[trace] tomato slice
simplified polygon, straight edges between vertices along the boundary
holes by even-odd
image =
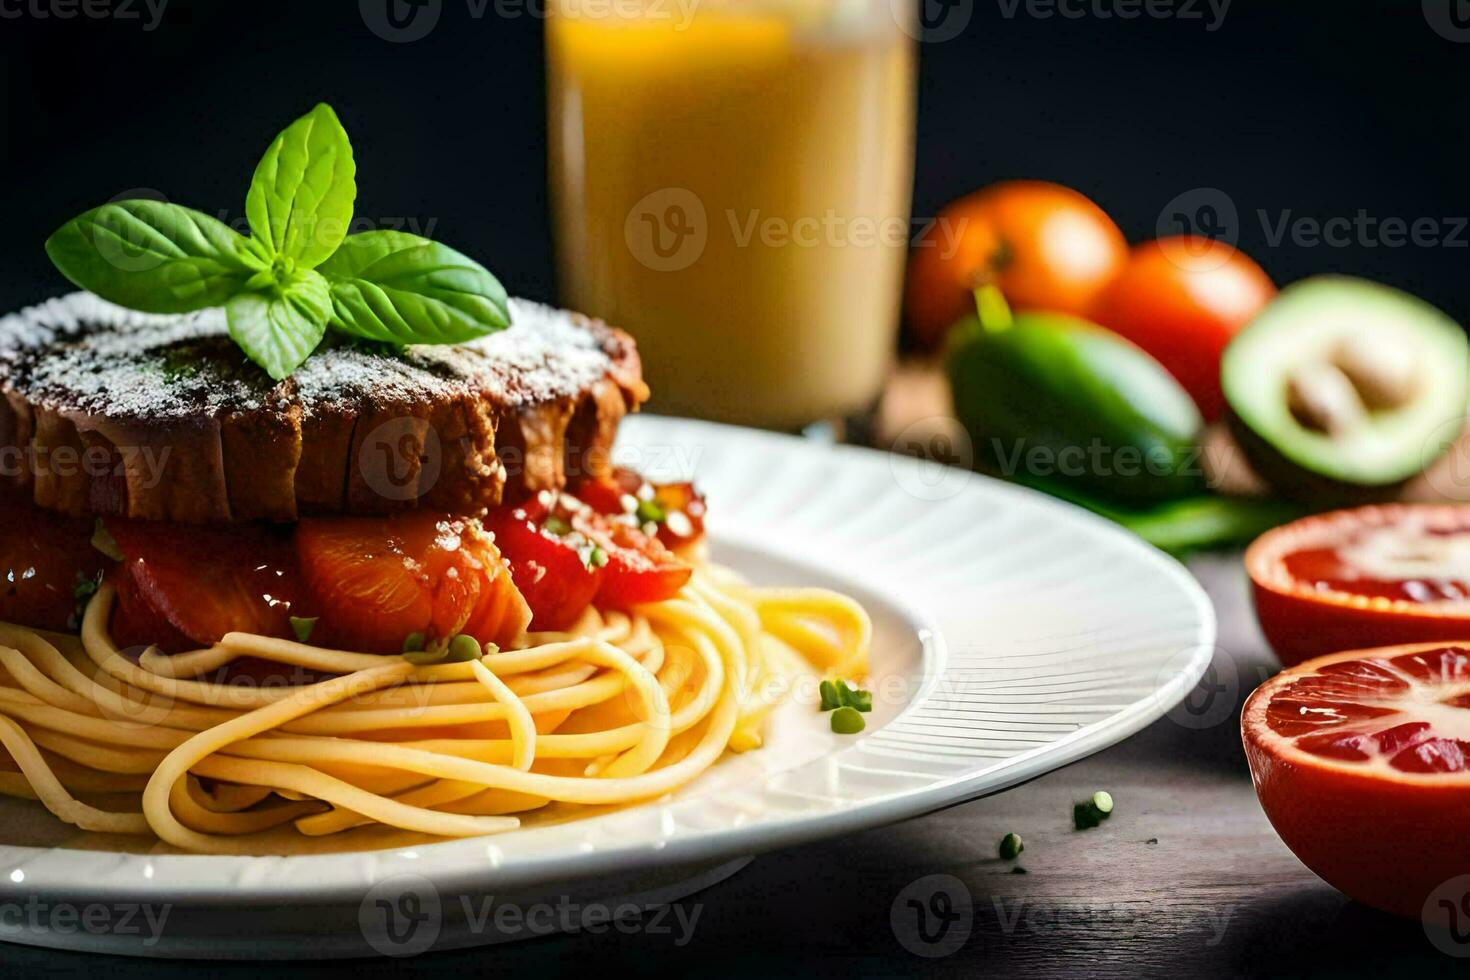
[[[611,517],[629,517],[646,531],[652,526],[660,542],[670,549],[677,549],[694,543],[703,537],[707,505],[704,497],[690,481],[654,485],[632,470],[620,467],[607,477],[586,479],[573,488],[573,494],[599,514]]]
[[[289,616],[309,614],[300,608],[304,596],[290,535],[279,530],[257,526],[204,527],[110,519],[104,522],[124,555],[123,568],[148,607],[144,609],[120,586],[124,623],[149,625],[150,609],[196,646],[214,644],[227,633],[236,631],[271,636],[291,636]],[[169,637],[142,637],[138,642],[163,642]]]
[[[112,569],[108,574],[108,580],[117,589],[110,627],[110,635],[115,644],[122,649],[156,646],[166,652],[176,653],[198,648],[200,644],[186,636],[159,611],[142,591],[131,567],[125,564]]]
[[[531,615],[492,539],[477,521],[419,511],[385,518],[303,519],[296,528],[296,545],[307,590],[321,608],[321,619],[312,640],[371,652],[398,653],[408,635],[419,632],[429,641],[468,632],[482,642],[506,643],[522,633]]]
[[[551,515],[551,504],[543,498],[512,507],[502,507],[491,510],[484,521],[509,564],[513,580],[532,611],[531,628],[535,630],[563,630],[571,627],[592,601],[601,581],[602,570],[590,562],[589,546],[571,534],[558,534],[544,526]],[[571,530],[565,515],[558,516]]]
[[[1261,805],[1283,840],[1310,869],[1344,893],[1374,907],[1413,917],[1436,911],[1430,900],[1439,884],[1470,871],[1470,836],[1464,833],[1464,815],[1470,807],[1470,648],[1433,643],[1355,651],[1316,658],[1282,673],[1251,694],[1241,718],[1244,744]]]
[[[609,557],[595,599],[598,603],[615,608],[626,608],[638,604],[663,601],[673,598],[689,581],[693,572],[692,566],[678,558],[656,538],[635,527],[609,522],[596,535]]]
[[[1401,504],[1370,506],[1308,517],[1266,533],[1247,550],[1246,567],[1253,581],[1255,606],[1264,633],[1284,665],[1293,665],[1313,656],[1356,647],[1417,641],[1470,640],[1470,600],[1464,597],[1465,564],[1470,560],[1470,505]]]
[[[24,626],[57,631],[77,628],[78,586],[96,581],[107,559],[91,545],[94,522],[63,517],[22,502],[0,502],[0,598],[0,620]]]

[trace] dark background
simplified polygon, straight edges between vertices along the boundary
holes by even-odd
[[[958,38],[922,46],[915,215],[927,216],[952,197],[1001,177],[1043,177],[1078,187],[1110,211],[1133,241],[1157,235],[1165,206],[1183,193],[1186,212],[1209,200],[1194,189],[1223,190],[1239,215],[1226,229],[1280,284],[1319,270],[1352,272],[1402,286],[1470,322],[1470,299],[1459,288],[1470,253],[1470,194],[1463,179],[1470,143],[1462,97],[1470,49],[1434,31],[1419,1],[1313,3],[1235,0],[1215,30],[1206,0],[1173,0],[1203,16],[1124,20],[1090,13],[1097,0],[1064,0],[1081,18],[1035,17],[1024,0],[954,0],[951,16],[973,15]],[[444,0],[440,25],[420,42],[388,43],[366,28],[357,0],[310,0],[276,6],[251,0],[169,0],[163,20],[150,32],[144,0],[130,0],[137,19],[39,18],[29,11],[57,0],[0,0],[0,54],[6,95],[0,126],[0,183],[5,189],[4,273],[0,273],[0,308],[29,302],[66,288],[41,251],[45,236],[71,216],[134,188],[154,188],[177,202],[239,218],[253,165],[273,134],[319,99],[334,103],[352,135],[359,162],[359,215],[379,224],[399,217],[483,260],[516,293],[552,300],[556,293],[546,212],[542,21],[521,5],[510,18],[471,0]],[[1352,218],[1362,209],[1372,219],[1432,220],[1436,244],[1389,246],[1371,236],[1335,246],[1269,239],[1282,218]]]

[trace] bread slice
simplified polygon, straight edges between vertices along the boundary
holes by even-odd
[[[585,316],[512,299],[512,328],[463,345],[395,347],[330,338],[290,379],[274,384],[229,340],[221,311],[164,317],[123,310],[87,293],[74,293],[0,319],[0,481],[44,507],[75,515],[117,516],[181,522],[292,521],[304,515],[372,515],[420,506],[470,515],[507,497],[563,486],[572,477],[607,473],[618,422],[648,398],[635,345],[629,335]]]

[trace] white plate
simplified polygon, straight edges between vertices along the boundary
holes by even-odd
[[[170,907],[171,921],[155,944],[108,926],[85,928],[41,915],[0,917],[0,937],[24,942],[150,955],[303,956],[395,951],[369,922],[376,908],[441,908],[430,945],[490,942],[526,934],[458,920],[450,909],[488,892],[522,902],[618,895],[660,902],[718,879],[742,856],[903,819],[1017,784],[1113,744],[1161,716],[1194,685],[1209,662],[1215,623],[1207,598],[1181,566],[1102,520],[1037,494],[921,461],[697,422],[640,416],[625,423],[620,458],[656,476],[697,476],[711,500],[710,530],[716,557],[760,583],[833,585],[861,599],[875,619],[874,712],[858,738],[832,735],[811,703],[789,703],[776,713],[765,748],[726,759],[673,797],[621,811],[484,838],[361,852],[260,858],[104,851],[65,836],[36,803],[0,800],[0,914],[21,901],[43,908],[103,906],[96,919],[136,903]]]

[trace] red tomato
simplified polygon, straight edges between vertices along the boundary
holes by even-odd
[[[707,505],[704,496],[689,482],[652,484],[635,472],[624,468],[616,470],[608,477],[587,479],[573,488],[572,494],[599,514],[612,517],[628,515],[656,526],[658,539],[668,548],[675,549],[691,544],[703,537]],[[639,513],[640,501],[646,513]]]
[[[1095,296],[1124,265],[1128,251],[1124,236],[1107,214],[1087,197],[1066,187],[1039,181],[1009,181],[997,183],[947,205],[915,245],[909,265],[904,312],[910,335],[923,347],[938,347],[953,322],[976,311],[972,291],[984,282],[998,286],[1014,310],[1047,310],[1084,316]]]
[[[428,640],[445,639],[464,632],[483,642],[506,643],[522,633],[530,616],[493,541],[478,522],[424,512],[412,512],[385,518],[339,518],[303,519],[296,528],[296,547],[307,589],[321,609],[321,620],[312,640],[369,652],[398,653],[409,634],[420,633]]]
[[[598,603],[615,608],[626,608],[638,604],[663,601],[674,597],[692,577],[693,568],[670,552],[657,537],[650,537],[637,528],[622,524],[609,522],[597,537],[609,556],[596,597]]]
[[[306,614],[299,608],[304,595],[289,534],[258,526],[204,527],[109,519],[104,522],[125,557],[122,571],[129,575],[151,612],[171,624],[195,646],[208,646],[234,630],[270,636],[292,637],[289,616]],[[122,585],[125,624],[147,625],[153,616],[130,602]],[[171,638],[140,637],[137,642],[161,642]]]
[[[535,630],[562,630],[571,627],[591,602],[598,588],[603,570],[590,564],[584,555],[591,547],[578,548],[579,542],[567,535],[559,535],[543,527],[550,510],[544,503],[532,500],[520,506],[495,508],[488,513],[484,522],[507,561],[514,581],[532,611],[531,628]]]
[[[1436,574],[1420,568],[1413,577],[1380,582],[1353,566],[1338,550],[1373,534],[1409,535],[1403,542],[1408,553],[1431,554],[1451,536],[1470,535],[1470,505],[1402,504],[1371,506],[1304,518],[1261,536],[1246,552],[1246,567],[1253,582],[1255,607],[1262,629],[1281,661],[1290,666],[1313,656],[1359,646],[1434,640],[1470,640],[1470,601],[1454,599],[1463,594],[1449,567]]]
[[[1341,653],[1312,660],[1282,673],[1257,689],[1245,703],[1242,720],[1243,740],[1258,797],[1268,818],[1289,848],[1318,876],[1356,900],[1399,915],[1444,919],[1445,909],[1434,900],[1438,887],[1457,876],[1470,874],[1470,834],[1465,833],[1464,818],[1470,803],[1470,650],[1435,643]]]
[[[1231,338],[1263,309],[1278,292],[1268,276],[1254,261],[1227,244],[1200,237],[1178,236],[1144,243],[1133,249],[1124,268],[1093,301],[1087,317],[1133,341],[1166,367],[1192,396],[1207,422],[1216,419],[1225,405],[1220,383],[1220,359]]]
[[[0,506],[0,621],[54,631],[75,630],[79,583],[95,582],[107,559],[90,544],[95,524],[90,520],[71,519],[23,503],[5,501]]]
[[[162,651],[177,653],[199,648],[200,644],[186,636],[161,613],[143,593],[131,568],[122,564],[109,572],[108,579],[117,590],[109,631],[114,643],[120,648],[158,646]]]

